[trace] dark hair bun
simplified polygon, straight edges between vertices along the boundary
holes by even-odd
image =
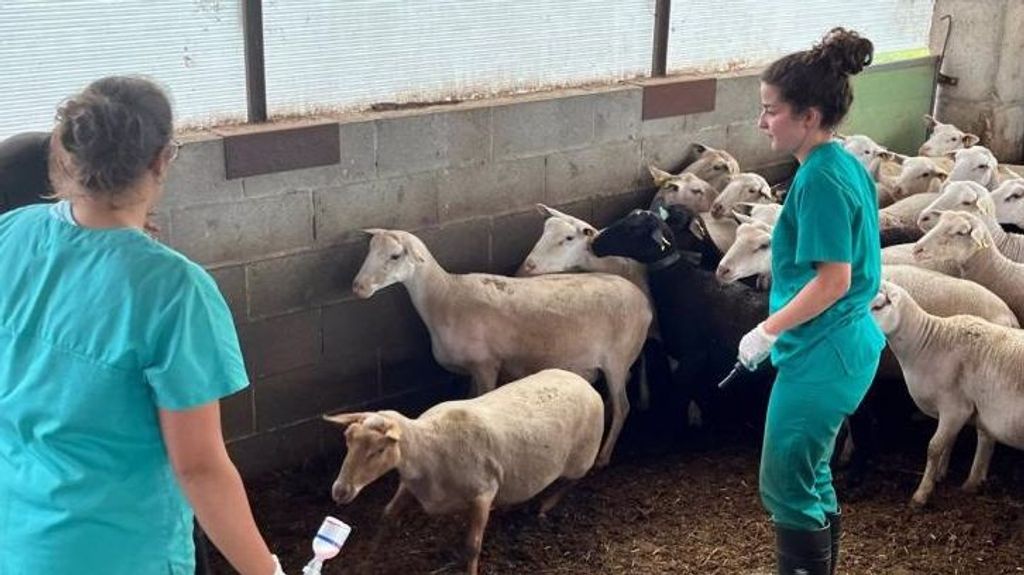
[[[146,79],[137,77],[107,77],[93,82],[83,92],[66,100],[58,111],[60,143],[72,156],[78,182],[90,192],[111,194],[120,191],[136,180],[148,167],[154,158],[170,141],[173,129],[173,119],[169,100],[158,85]]]
[[[838,27],[831,30],[807,53],[810,60],[826,65],[837,74],[846,75],[853,75],[858,73],[872,62],[874,48],[871,41],[861,36],[855,31]]]

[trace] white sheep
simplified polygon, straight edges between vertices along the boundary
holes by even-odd
[[[477,574],[483,537],[492,506],[505,506],[527,501],[560,479],[563,483],[543,499],[540,510],[543,516],[558,501],[568,488],[591,469],[600,445],[604,421],[601,397],[581,376],[553,368],[510,383],[474,399],[444,402],[431,408],[414,420],[393,411],[387,411],[324,416],[329,421],[345,428],[347,454],[332,488],[332,496],[340,505],[352,502],[362,489],[393,469],[397,469],[400,480],[399,487],[384,511],[385,520],[393,520],[413,499],[429,514],[467,513],[470,520],[466,543],[469,574]]]
[[[973,181],[980,184],[990,191],[995,189],[1007,179],[1020,178],[1021,176],[999,165],[991,151],[984,147],[977,145],[954,152],[954,165],[948,176],[949,181]]]
[[[839,137],[844,148],[859,161],[861,162],[864,167],[870,169],[873,163],[880,155],[888,150],[876,142],[868,136],[859,134]]]
[[[939,122],[930,115],[925,114],[924,118],[926,122],[932,129],[932,133],[925,143],[920,146],[918,153],[922,156],[942,156],[960,149],[968,148],[979,143],[980,138],[973,134],[963,132],[954,125]]]
[[[583,220],[541,204],[537,204],[538,211],[546,217],[542,234],[522,263],[516,275],[521,277],[570,272],[597,272],[608,273],[626,278],[647,294],[649,290],[647,283],[645,266],[634,260],[614,256],[601,258],[595,255],[591,248],[591,244],[598,231],[595,227]]]
[[[887,189],[890,195],[890,203],[898,201],[910,196],[927,193],[937,193],[941,185],[946,179],[952,166],[952,160],[947,158],[910,157],[904,160],[899,176],[895,178]]]
[[[652,202],[652,207],[659,204],[668,205],[678,205],[683,206],[695,212],[707,212],[720,192],[708,182],[693,174],[684,172],[678,175],[672,175],[650,165],[649,169],[654,179],[655,185],[659,188]]]
[[[984,223],[992,235],[996,247],[1003,255],[1016,262],[1024,262],[1024,235],[1004,231],[1000,225],[995,214],[996,210],[993,197],[979,184],[967,181],[947,182],[942,192],[919,216],[918,225],[920,229],[927,231],[934,227],[942,211],[955,210],[967,212],[977,215]]]
[[[724,150],[714,148],[698,143],[693,143],[691,150],[698,155],[696,159],[681,172],[692,174],[709,183],[718,191],[722,191],[729,182],[732,176],[740,173],[739,163],[733,156]]]
[[[771,276],[771,255],[772,227],[759,221],[748,220],[739,225],[736,231],[736,240],[723,256],[716,270],[716,278],[721,282],[726,284],[734,282],[747,277],[758,276],[757,286],[761,289],[766,289],[770,286]]]
[[[776,202],[772,195],[771,187],[763,177],[754,173],[742,173],[731,177],[729,182],[712,203],[709,211],[712,219],[722,219],[732,217],[733,207],[740,202],[768,204]]]
[[[1009,305],[1019,320],[1024,318],[1024,265],[1010,260],[997,249],[993,242],[992,235],[984,222],[974,214],[961,211],[948,211],[942,213],[937,224],[914,245],[914,256],[920,261],[934,259],[944,259],[956,262],[963,272],[963,276],[989,289]]]
[[[896,243],[903,243],[918,240],[923,234],[918,225],[918,219],[922,211],[938,197],[939,193],[925,193],[909,196],[879,210],[879,227],[883,248]]]
[[[992,191],[990,195],[994,205],[995,213],[998,223],[1014,225],[1020,228],[1024,228],[1024,179],[1011,179],[1005,181],[996,189]]]
[[[353,283],[353,294],[366,299],[378,290],[395,283],[403,283],[430,334],[433,354],[438,363],[451,371],[471,374],[477,395],[493,390],[500,375],[503,380],[517,379],[547,368],[569,369],[593,382],[600,371],[606,378],[613,421],[597,462],[607,466],[630,406],[625,392],[628,370],[640,353],[653,315],[645,294],[627,279],[607,274],[559,274],[525,278],[512,278],[488,274],[449,274],[439,265],[419,238],[407,232],[396,230],[366,230],[372,235],[368,255]]]
[[[1019,371],[1024,363],[1024,332],[991,323],[972,316],[940,317],[926,313],[906,291],[891,283],[884,283],[871,305],[873,316],[887,338],[889,347],[899,360],[910,395],[921,411],[938,420],[937,428],[928,445],[926,465],[922,479],[912,498],[912,505],[926,505],[936,483],[944,478],[955,439],[964,424],[973,423],[977,429],[977,445],[971,471],[962,489],[973,492],[984,482],[996,441],[1024,450],[1024,382]]]

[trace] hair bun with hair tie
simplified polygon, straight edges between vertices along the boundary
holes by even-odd
[[[839,75],[856,75],[872,62],[874,47],[870,40],[862,37],[857,32],[840,27],[831,29],[808,53],[808,57],[812,61],[823,63]]]

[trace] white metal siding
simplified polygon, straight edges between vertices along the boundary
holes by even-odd
[[[379,101],[416,100],[515,91],[648,74],[650,66],[655,0],[264,0],[268,104],[274,114],[357,106]],[[246,116],[240,0],[0,0],[0,139],[26,129],[48,129],[57,103],[95,78],[116,73],[143,73],[154,77],[170,89],[180,119],[190,123]],[[763,63],[790,51],[806,48],[832,26],[841,25],[857,29],[873,40],[879,53],[926,46],[933,0],[675,0],[672,7],[669,70],[718,70]]]
[[[854,29],[874,42],[876,53],[891,52],[926,47],[934,0],[675,0],[672,5],[668,61],[669,71],[691,69],[720,70],[763,64],[790,52],[808,48],[832,27],[841,26]]]
[[[201,121],[245,116],[244,58],[239,0],[0,0],[0,139],[24,130],[50,128],[57,103],[97,78],[113,74],[145,74],[157,80],[170,90],[180,120]]]
[[[350,105],[385,100],[428,99],[451,94],[488,93],[646,74],[650,66],[653,25],[654,0],[350,0],[264,0],[264,14],[269,108],[274,112],[294,111],[320,106]]]

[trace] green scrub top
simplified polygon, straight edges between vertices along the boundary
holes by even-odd
[[[843,297],[817,317],[780,335],[772,351],[772,362],[777,367],[799,377],[795,370],[815,379],[859,374],[876,362],[885,343],[884,335],[871,318],[869,311],[870,302],[877,292],[881,278],[881,259],[877,200],[874,182],[862,164],[835,142],[828,142],[813,149],[796,172],[772,237],[772,285],[769,304],[771,314],[784,306],[816,275],[815,262],[843,262],[851,264],[851,282],[849,290]]]
[[[195,567],[191,537],[193,513],[173,475],[159,427],[158,408],[181,410],[201,406],[249,385],[231,315],[212,278],[200,267],[136,229],[87,229],[75,225],[65,203],[25,207],[0,216],[0,427],[0,575],[58,574],[93,575],[192,575]]]

